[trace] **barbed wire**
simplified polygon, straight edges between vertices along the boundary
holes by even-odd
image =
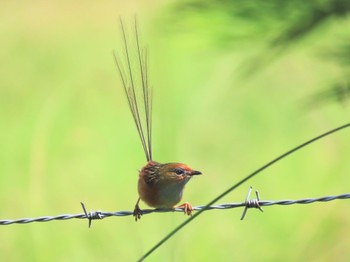
[[[244,202],[234,203],[227,203],[208,206],[202,205],[193,207],[193,211],[199,211],[203,209],[208,210],[222,210],[245,207],[240,220],[243,220],[249,208],[255,208],[261,211],[263,206],[282,205],[305,204],[309,204],[317,202],[327,202],[339,199],[350,199],[350,193],[332,196],[326,196],[314,198],[306,198],[295,200],[261,200],[258,192],[256,191],[257,199],[249,199],[252,190],[251,186]],[[0,225],[25,224],[36,222],[47,222],[57,220],[82,219],[88,219],[90,228],[92,220],[100,220],[108,217],[117,216],[128,216],[133,215],[133,211],[121,211],[113,212],[95,211],[87,212],[84,204],[81,203],[84,213],[76,214],[63,214],[55,216],[45,216],[34,218],[24,218],[12,220],[8,219],[0,220]],[[184,212],[183,208],[171,208],[167,209],[143,209],[142,212],[143,215],[154,213],[179,212]]]

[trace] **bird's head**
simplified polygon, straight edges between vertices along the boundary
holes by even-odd
[[[161,165],[158,171],[158,173],[160,181],[167,183],[177,183],[181,182],[184,183],[188,182],[191,177],[195,175],[199,175],[203,174],[200,171],[194,170],[188,166],[184,164],[180,163],[167,163]]]
[[[199,171],[195,170],[184,164],[180,163],[168,163],[162,164],[154,161],[150,161],[140,172],[140,177],[144,177],[143,178],[147,184],[171,184],[175,183],[185,184],[189,181],[192,176],[199,175],[203,174]]]

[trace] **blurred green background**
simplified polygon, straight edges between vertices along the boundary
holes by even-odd
[[[123,16],[126,25],[131,25],[134,13],[138,13],[143,40],[150,48],[150,75],[154,93],[154,159],[161,162],[184,162],[205,174],[194,179],[186,187],[184,199],[194,205],[205,204],[239,180],[278,155],[311,138],[349,121],[350,37],[349,1],[212,1],[166,1],[154,0],[146,3],[106,1],[99,3],[91,1],[32,1],[28,2],[4,1],[0,2],[0,146],[0,219],[7,219],[81,213],[80,201],[84,202],[89,210],[119,211],[133,209],[137,197],[136,184],[139,169],[146,163],[118,77],[111,51],[120,48],[119,14]],[[152,254],[148,261],[338,261],[350,261],[350,212],[348,200],[299,206],[266,207],[264,214],[251,209],[243,222],[239,220],[243,209],[205,212]],[[187,218],[180,213],[146,215],[137,223],[130,217],[110,218],[94,222],[90,230],[85,219],[0,227],[0,257],[9,261],[135,261],[171,230]],[[250,185],[259,190],[262,200],[294,199],[340,194],[350,192],[349,179],[350,130],[345,130],[303,149],[265,171],[227,196],[219,202],[242,202]]]

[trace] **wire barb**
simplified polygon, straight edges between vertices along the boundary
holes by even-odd
[[[88,227],[91,228],[92,220],[96,220],[97,219],[102,220],[104,217],[102,213],[102,211],[91,211],[88,213],[83,202],[81,202],[81,205],[83,209],[85,216],[84,218],[87,218],[89,221]]]
[[[245,207],[241,217],[241,220],[243,220],[245,216],[248,209],[249,208],[256,208],[263,212],[263,210],[260,205],[260,197],[258,191],[254,191],[256,192],[256,197],[258,198],[250,200],[250,195],[252,190],[252,186],[251,185],[246,196],[245,203]]]

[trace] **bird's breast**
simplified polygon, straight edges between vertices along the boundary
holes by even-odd
[[[182,198],[183,190],[185,185],[188,181],[188,179],[184,179],[183,181],[175,183],[168,183],[164,184],[162,183],[154,184],[150,184],[146,183],[144,179],[140,175],[138,183],[138,189],[140,198],[148,205],[152,207],[159,208],[170,208],[174,207],[178,203],[179,203]]]

